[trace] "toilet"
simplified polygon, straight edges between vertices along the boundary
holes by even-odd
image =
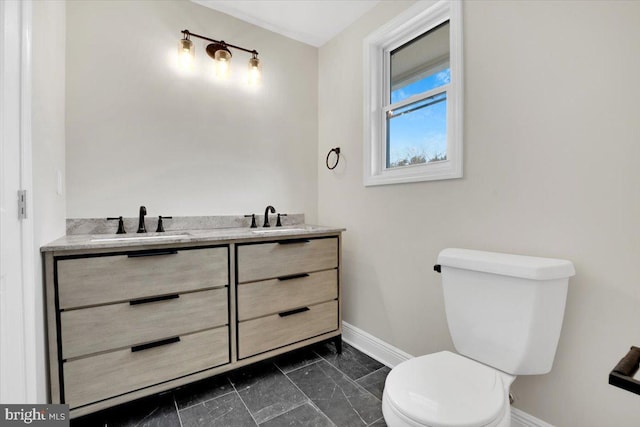
[[[547,373],[551,370],[561,330],[569,278],[576,274],[571,261],[463,249],[449,248],[439,252],[437,270],[441,271],[445,310],[450,333],[457,353],[443,351],[411,359],[397,365],[388,375],[385,383],[382,406],[384,418],[389,427],[509,427],[511,423],[509,389],[517,375],[537,375]]]

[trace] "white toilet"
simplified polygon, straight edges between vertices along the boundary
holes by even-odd
[[[551,369],[556,350],[562,324],[569,278],[575,274],[573,264],[565,260],[542,258],[452,248],[441,251],[438,258],[442,275],[445,309],[450,332],[455,347],[459,354],[444,351],[410,359],[396,366],[387,377],[383,394],[383,415],[388,426],[469,427],[509,427],[511,420],[509,393],[510,386],[517,375],[532,375],[548,373]]]

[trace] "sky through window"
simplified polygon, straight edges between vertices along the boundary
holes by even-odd
[[[434,96],[395,110],[388,117],[388,148],[387,167],[395,167],[446,159],[447,149],[447,102],[445,92]],[[450,83],[450,69],[447,68],[391,91],[391,103],[394,104],[410,97]]]

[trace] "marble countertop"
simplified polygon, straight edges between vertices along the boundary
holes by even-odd
[[[261,228],[251,229],[246,227],[240,228],[225,228],[194,230],[183,230],[167,231],[163,233],[152,232],[141,234],[134,233],[120,234],[69,234],[41,247],[42,252],[69,250],[84,250],[112,248],[128,248],[140,246],[192,243],[214,243],[219,241],[272,240],[282,237],[291,237],[298,236],[302,237],[342,232],[347,230],[341,228],[304,224],[298,224],[281,227]]]

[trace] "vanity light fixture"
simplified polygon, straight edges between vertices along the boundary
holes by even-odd
[[[206,52],[215,62],[215,75],[220,78],[227,78],[230,72],[230,64],[232,56],[230,48],[240,50],[251,54],[248,65],[249,70],[248,75],[248,83],[252,85],[259,84],[261,77],[261,64],[256,50],[251,50],[224,42],[193,33],[188,30],[182,30],[183,37],[179,42],[178,48],[179,60],[181,66],[188,69],[193,68],[195,54],[194,45],[190,38],[191,36],[212,42],[206,46]]]

